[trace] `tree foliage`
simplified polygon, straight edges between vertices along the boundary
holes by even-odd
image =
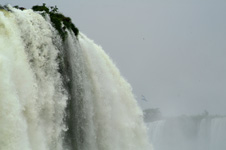
[[[11,11],[8,7],[7,5],[0,5],[0,11],[4,10],[7,11]]]
[[[38,5],[34,6],[31,8],[35,11],[39,11],[44,17],[47,14],[49,14],[51,21],[53,25],[59,33],[62,39],[65,40],[66,36],[67,36],[67,30],[72,31],[75,35],[76,36],[78,35],[79,31],[72,22],[71,19],[72,18],[66,17],[62,14],[58,12],[58,8],[55,6],[47,7],[45,3],[42,3],[44,4],[40,6]]]

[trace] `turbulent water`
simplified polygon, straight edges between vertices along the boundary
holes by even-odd
[[[120,75],[119,71],[102,49],[84,35],[80,33],[77,37],[69,31],[66,40],[62,41],[58,33],[51,24],[48,17],[44,18],[31,10],[21,11],[10,7],[11,11],[0,10],[0,15],[0,149],[3,150],[146,150],[150,150],[145,127],[142,118],[142,112],[138,107],[131,90],[130,86]]]
[[[154,150],[226,150],[226,117],[206,117],[201,119],[197,117],[194,118],[190,117],[178,117],[180,118],[175,118],[164,120],[157,121],[150,123],[148,123],[150,139],[151,143],[153,144]]]

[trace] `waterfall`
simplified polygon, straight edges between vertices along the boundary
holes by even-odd
[[[170,118],[172,119],[161,120],[153,122],[147,124],[148,128],[150,142],[153,144],[154,150],[211,150],[226,150],[226,145],[225,141],[226,137],[226,117],[214,117],[208,116],[204,117],[197,116],[193,117],[189,117],[183,116],[184,117]]]
[[[66,39],[62,39],[60,35],[52,24],[48,15],[44,17],[38,13],[32,11],[31,9],[23,10],[16,9],[9,6],[8,10],[0,9],[0,116],[0,149],[3,150],[139,150],[150,150],[145,126],[143,122],[143,115],[132,93],[132,88],[120,74],[120,72],[106,53],[91,40],[81,33],[76,36],[68,29]]]
[[[226,145],[225,141],[226,137],[226,118],[212,118],[214,119],[206,118],[208,119],[203,119],[200,124],[199,129],[198,135],[199,149],[201,150],[205,149],[206,150],[222,150],[226,149]]]

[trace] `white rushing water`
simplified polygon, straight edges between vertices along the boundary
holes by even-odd
[[[22,11],[17,9],[11,8],[12,12],[1,10],[0,13],[0,150],[150,150],[145,126],[143,122],[143,118],[142,113],[132,93],[131,87],[121,76],[119,71],[102,49],[84,35],[80,33],[77,38],[68,31],[68,36],[64,43],[57,32],[52,26],[48,17],[44,18],[31,10],[26,10]],[[61,69],[60,65],[61,61],[59,57],[63,58],[65,63]]]
[[[149,129],[149,141],[153,144],[154,150],[226,150],[226,117],[207,117],[203,118],[193,117],[177,117],[179,118],[174,118],[152,122],[147,124]]]

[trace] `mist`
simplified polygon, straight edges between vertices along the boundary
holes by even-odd
[[[123,76],[131,85],[136,99],[140,106],[143,110],[152,109],[158,109],[161,114],[157,117],[146,122],[148,129],[149,140],[153,145],[154,150],[225,150],[226,121],[225,117],[226,113],[226,58],[226,41],[226,32],[225,28],[226,24],[226,1],[219,0],[215,1],[207,0],[173,0],[169,1],[159,0],[152,0],[110,1],[98,0],[94,2],[90,0],[82,1],[76,1],[70,0],[64,1],[56,1],[46,0],[45,3],[49,6],[57,5],[64,14],[71,17],[76,26],[98,44],[102,46],[106,53],[111,57]],[[29,8],[36,4],[27,0],[21,1],[3,0],[2,4],[20,5]],[[36,2],[41,5],[44,2]],[[208,111],[208,115],[204,113]]]
[[[226,37],[225,22],[226,14],[225,8],[226,6],[226,1],[182,0],[162,1],[148,0],[116,1],[112,2],[100,0],[95,1],[95,3],[88,0],[84,1],[75,1],[69,0],[65,2],[45,0],[46,5],[57,5],[64,14],[71,17],[73,21],[80,30],[94,40],[97,44],[101,45],[114,61],[124,77],[126,78],[133,87],[133,91],[142,109],[153,108],[160,108],[163,114],[169,116],[175,116],[183,114],[199,114],[206,110],[213,114],[226,114],[226,91],[226,82],[225,78],[226,74],[226,50],[225,52],[226,44],[224,40]],[[27,7],[34,5],[32,2],[28,1],[19,2],[2,0],[3,2]],[[142,101],[142,94],[146,97],[147,101]]]
[[[220,116],[210,116],[203,114],[204,115],[190,116],[183,116],[165,119],[147,123],[148,128],[149,140],[152,144],[154,150],[225,150],[226,148],[225,137],[226,139],[226,117]]]

